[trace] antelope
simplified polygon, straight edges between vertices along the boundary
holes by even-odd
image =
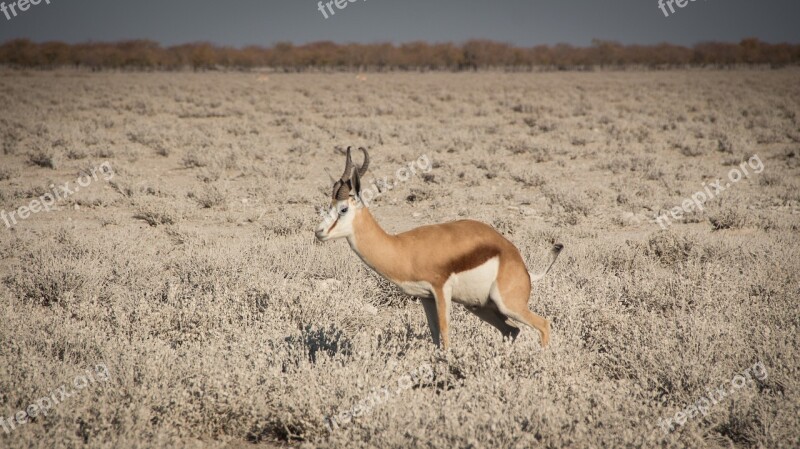
[[[531,281],[541,280],[552,266],[563,248],[563,244],[557,243],[551,249],[547,266],[541,273],[529,273],[519,251],[513,244],[489,225],[474,220],[462,220],[419,227],[393,236],[383,230],[360,198],[362,179],[369,167],[369,156],[366,149],[360,148],[365,158],[361,166],[355,167],[348,146],[344,173],[333,185],[331,203],[325,219],[315,230],[316,237],[320,242],[345,238],[352,249],[367,266],[411,296],[420,298],[434,344],[446,351],[449,347],[449,330],[451,307],[453,301],[463,305],[471,312],[500,331],[504,337],[514,341],[521,330],[513,321],[539,331],[542,348],[549,344],[551,328],[549,321],[529,310],[527,306],[531,291]]]

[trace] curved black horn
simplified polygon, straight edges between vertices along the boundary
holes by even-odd
[[[359,147],[359,150],[363,152],[364,156],[364,161],[360,167],[358,169],[358,173],[359,177],[363,177],[367,171],[369,166],[370,161],[369,156],[367,150],[363,147]]]
[[[333,195],[334,200],[344,200],[348,199],[349,195],[350,189],[349,185],[341,181],[337,181],[336,185],[334,186]]]
[[[346,154],[346,166],[343,174],[341,177],[341,181],[347,181],[350,179],[353,166],[351,155],[351,148],[352,147],[348,146]]]

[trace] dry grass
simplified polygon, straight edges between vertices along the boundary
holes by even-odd
[[[440,74],[304,75],[190,74],[7,73],[1,78],[3,154],[0,172],[0,208],[10,211],[105,160],[114,167],[114,180],[98,182],[8,230],[0,220],[0,416],[8,417],[95,364],[105,362],[112,378],[104,385],[88,388],[0,438],[1,447],[247,447],[250,443],[312,447],[796,447],[800,435],[799,236],[800,87],[797,70],[777,71],[697,71],[650,73]],[[530,307],[553,321],[553,346],[541,351],[536,333],[525,331],[514,345],[502,342],[499,333],[458,307],[454,309],[451,353],[438,355],[431,345],[421,306],[369,271],[343,242],[314,243],[312,231],[330,188],[324,168],[338,174],[343,145],[367,145],[373,157],[372,176],[379,180],[425,153],[434,169],[375,198],[372,211],[390,232],[466,216],[491,223],[518,245],[532,268],[539,268],[551,241],[564,241],[566,250],[550,275],[535,288]],[[755,153],[764,161],[765,171],[737,184],[664,232],[651,220]],[[769,376],[737,392],[665,437],[657,424],[757,362],[763,362]],[[395,394],[332,433],[324,418],[342,413],[427,363],[435,377]]]

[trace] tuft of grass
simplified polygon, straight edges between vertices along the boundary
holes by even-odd
[[[15,170],[9,167],[0,167],[0,181],[5,181],[13,178],[17,176],[18,176],[18,172]]]
[[[182,165],[186,168],[200,168],[209,166],[211,164],[211,160],[208,156],[204,155],[197,151],[190,151],[184,155],[181,161]]]
[[[514,181],[519,183],[528,188],[535,188],[544,186],[547,182],[546,178],[532,169],[528,169],[521,172],[511,175],[511,177]]]
[[[693,241],[689,238],[672,230],[665,230],[658,232],[650,237],[647,241],[645,248],[645,255],[649,256],[665,265],[671,265],[687,261],[695,245]]]
[[[699,144],[683,144],[679,145],[679,149],[682,155],[689,157],[696,157],[701,156],[705,153]]]
[[[748,222],[748,215],[746,210],[741,206],[728,203],[715,210],[708,213],[708,218],[714,230],[733,229],[737,229],[745,227]]]
[[[134,217],[134,218],[143,220],[153,227],[156,227],[160,225],[173,225],[179,222],[181,218],[181,214],[164,203],[162,202],[151,202],[139,207]]]
[[[205,185],[199,193],[189,195],[204,208],[212,208],[218,206],[225,205],[227,200],[227,195],[221,191],[215,186]]]
[[[41,150],[30,153],[28,158],[30,163],[43,168],[57,169],[60,165],[61,160],[60,155],[54,152],[49,152]]]
[[[588,195],[576,193],[570,189],[565,189],[549,186],[545,186],[541,191],[555,209],[559,209],[563,212],[570,215],[580,214],[585,217],[589,215],[593,210],[592,203]]]
[[[71,148],[66,151],[66,157],[71,160],[77,160],[84,159],[88,157],[87,151]]]
[[[52,248],[36,248],[21,255],[18,270],[6,279],[7,286],[24,300],[42,306],[51,306],[80,299],[82,297],[101,294],[109,267],[102,263],[103,256],[90,248],[77,243],[73,237],[62,230],[56,237],[56,241]]]

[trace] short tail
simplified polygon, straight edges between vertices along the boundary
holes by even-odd
[[[550,270],[553,265],[557,259],[564,246],[564,245],[560,243],[555,243],[550,251],[548,264],[545,270],[539,273],[530,272],[531,281],[534,282],[541,280]]]

